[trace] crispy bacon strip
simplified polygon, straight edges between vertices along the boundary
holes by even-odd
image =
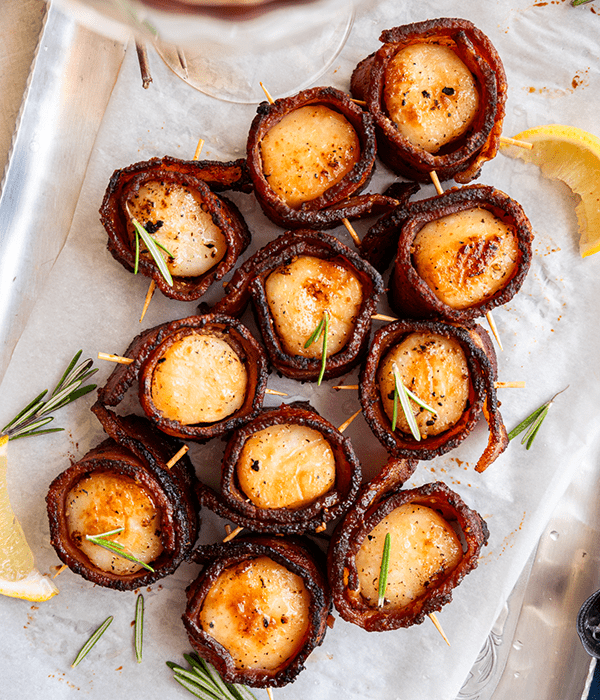
[[[264,102],[260,104],[251,126],[247,143],[247,162],[256,197],[267,217],[284,228],[331,228],[337,226],[345,218],[354,219],[373,214],[381,214],[397,205],[394,199],[378,193],[359,195],[371,178],[375,162],[376,146],[372,118],[359,107],[344,93],[332,87],[316,87],[301,92],[294,96],[280,99],[271,104]],[[320,196],[304,203],[296,210],[289,206],[271,189],[263,170],[260,145],[266,133],[284,117],[295,110],[310,105],[322,105],[342,114],[354,128],[359,138],[361,150],[360,159],[343,179]]]
[[[325,379],[336,377],[347,372],[359,363],[367,348],[371,325],[371,317],[377,306],[378,299],[384,290],[383,281],[379,273],[359,256],[333,236],[327,233],[307,229],[287,232],[261,249],[239,267],[225,289],[226,293],[222,300],[215,305],[214,311],[236,316],[241,316],[249,301],[251,301],[270,361],[282,374],[293,379],[314,380],[318,377],[321,367],[321,359],[288,354],[284,349],[274,329],[265,291],[265,281],[271,272],[287,264],[296,257],[304,255],[339,261],[356,275],[362,284],[363,298],[361,307],[355,321],[353,333],[344,347],[337,353],[326,358]]]
[[[95,584],[120,590],[133,590],[152,583],[172,573],[189,554],[196,540],[200,524],[199,509],[195,495],[195,471],[186,454],[169,470],[165,464],[179,449],[180,443],[156,430],[146,419],[136,416],[119,417],[96,402],[92,409],[109,437],[86,454],[83,458],[56,477],[50,486],[46,499],[50,528],[51,542],[61,560],[76,573]],[[144,569],[132,574],[120,575],[97,568],[70,537],[66,517],[67,504],[66,499],[70,491],[82,479],[99,471],[127,477],[136,481],[149,493],[155,506],[160,511],[162,552],[152,564],[154,573]]]
[[[437,611],[452,600],[453,589],[476,567],[481,548],[486,545],[489,535],[485,521],[474,511],[467,507],[460,497],[443,483],[438,482],[427,484],[418,488],[402,490],[402,485],[414,469],[414,463],[392,460],[379,476],[364,485],[355,504],[336,528],[330,544],[328,559],[328,574],[335,606],[342,618],[369,631],[384,631],[402,628],[422,623],[427,615]],[[364,540],[378,523],[395,509],[406,504],[417,504],[438,511],[446,521],[455,524],[464,540],[463,554],[458,566],[449,572],[445,572],[422,594],[403,607],[392,609],[371,606],[361,594],[356,562],[356,557]]]
[[[199,194],[214,223],[221,231],[226,241],[227,249],[224,257],[212,268],[200,275],[191,277],[173,276],[173,287],[168,284],[152,259],[146,256],[140,256],[139,269],[141,273],[153,279],[162,293],[171,298],[183,301],[194,301],[201,297],[215,281],[220,279],[233,269],[239,257],[250,243],[250,233],[241,214],[233,202],[214,193],[230,189],[249,193],[252,187],[243,158],[226,164],[215,161],[185,161],[166,156],[137,163],[115,171],[110,180],[100,209],[101,221],[108,235],[108,249],[114,258],[130,271],[134,271],[135,257],[135,246],[128,231],[129,216],[125,208],[126,200],[149,181],[158,181],[185,186]]]
[[[256,532],[287,534],[301,534],[323,528],[329,522],[340,517],[348,508],[356,496],[361,480],[361,468],[349,439],[344,437],[333,425],[323,418],[307,403],[298,402],[287,405],[283,404],[277,409],[264,409],[258,417],[235,432],[226,447],[222,463],[221,494],[217,493],[200,481],[197,486],[198,500],[204,505],[222,517],[238,525]],[[269,427],[288,424],[305,426],[321,433],[333,451],[335,460],[335,484],[329,491],[307,505],[297,508],[259,508],[250,501],[241,489],[236,476],[236,467],[245,444],[255,433]]]
[[[380,36],[383,46],[358,64],[351,78],[351,92],[354,97],[365,101],[375,121],[379,156],[393,171],[410,179],[425,182],[430,182],[430,172],[435,171],[441,181],[453,178],[459,183],[467,183],[479,176],[482,165],[496,155],[504,117],[507,88],[506,76],[500,57],[489,39],[467,19],[440,18],[397,27],[384,31]],[[386,69],[389,63],[402,48],[416,44],[440,44],[453,50],[474,76],[479,92],[479,110],[473,122],[465,135],[436,154],[432,154],[412,144],[401,135],[387,114],[383,102]]]
[[[488,422],[490,431],[488,446],[476,464],[476,471],[483,472],[508,445],[508,437],[500,412],[494,383],[497,378],[497,362],[492,342],[484,329],[474,323],[464,327],[447,324],[440,321],[414,320],[403,320],[386,325],[376,333],[361,372],[359,387],[361,405],[366,421],[377,438],[391,455],[398,457],[430,460],[455,448],[467,438],[483,414]],[[398,430],[392,431],[391,422],[383,407],[377,377],[378,367],[389,350],[401,342],[404,337],[413,332],[435,333],[458,341],[465,355],[469,372],[469,399],[467,408],[459,420],[453,426],[437,435],[431,435],[417,441],[413,437]]]
[[[280,687],[293,681],[304,667],[307,657],[323,641],[332,605],[321,553],[309,541],[294,537],[255,536],[239,537],[229,543],[199,547],[191,557],[206,566],[200,575],[187,589],[188,601],[183,620],[190,642],[200,655],[216,667],[223,678],[228,682],[241,683],[255,687]],[[207,594],[221,572],[227,568],[262,556],[268,557],[300,577],[310,596],[308,631],[301,647],[275,669],[269,670],[258,668],[237,668],[230,653],[203,629],[198,618]],[[242,589],[239,596],[242,601],[244,593]]]
[[[104,386],[98,390],[99,402],[107,406],[116,406],[122,401],[129,388],[137,381],[140,404],[146,414],[160,430],[176,437],[202,442],[239,427],[257,415],[262,405],[267,383],[267,360],[263,349],[244,325],[236,319],[217,313],[186,318],[162,324],[137,335],[124,354],[135,361],[129,365],[117,364]],[[248,377],[248,384],[243,405],[234,413],[222,420],[214,423],[201,423],[185,425],[165,417],[155,408],[151,397],[152,375],[162,356],[171,344],[184,337],[199,331],[216,335],[230,344],[245,365]]]

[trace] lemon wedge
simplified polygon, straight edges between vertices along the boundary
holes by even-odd
[[[581,198],[575,209],[579,224],[580,240],[580,251],[583,258],[600,251],[600,138],[577,127],[554,124],[535,127],[522,132],[514,137],[515,140],[533,144],[533,149],[524,148],[508,144],[501,144],[501,149],[504,154],[539,166],[544,176],[562,181]]]
[[[46,601],[58,593],[58,589],[51,579],[41,574],[35,566],[33,554],[27,542],[22,529],[14,514],[8,497],[7,480],[7,451],[8,437],[3,435],[0,439],[0,594],[36,602]]]

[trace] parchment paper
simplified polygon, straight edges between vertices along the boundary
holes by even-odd
[[[502,414],[509,429],[559,390],[569,387],[556,401],[530,452],[515,441],[487,472],[478,475],[473,468],[488,438],[484,424],[456,451],[420,466],[410,484],[443,480],[486,518],[492,535],[477,570],[466,578],[438,617],[452,645],[448,647],[430,623],[394,632],[370,634],[338,618],[294,684],[275,691],[276,698],[327,700],[335,698],[391,700],[454,699],[555,506],[571,479],[597,463],[600,431],[597,302],[600,297],[600,255],[584,260],[579,257],[574,195],[562,184],[543,179],[536,168],[501,155],[485,166],[479,181],[500,188],[523,204],[535,230],[534,261],[524,286],[512,302],[494,313],[505,350],[499,354],[500,380],[526,380],[526,389],[501,391]],[[228,159],[241,156],[255,107],[215,101],[185,86],[151,53],[153,85],[142,91],[134,48],[127,55],[98,138],[69,237],[20,342],[0,390],[0,422],[6,423],[30,398],[56,381],[77,348],[94,359],[98,351],[122,353],[139,330],[194,313],[195,305],[168,301],[157,293],[142,324],[138,320],[149,280],[128,274],[106,251],[106,236],[96,214],[112,170],[155,156],[192,157],[199,137],[205,139],[203,158]],[[1,597],[0,697],[105,698],[112,696],[189,697],[173,680],[165,660],[181,661],[189,646],[180,619],[185,603],[184,590],[199,568],[189,564],[144,592],[146,603],[143,663],[135,663],[132,635],[135,595],[97,588],[67,570],[57,579],[61,594],[40,606]],[[351,36],[335,65],[319,82],[347,90],[353,65],[379,47],[378,35],[384,28],[440,16],[467,17],[488,35],[503,58],[510,84],[504,132],[507,136],[541,123],[565,123],[598,133],[600,7],[572,8],[568,2],[536,3],[486,0],[478,3],[441,2],[399,3],[395,1],[360,2]],[[51,479],[105,437],[90,410],[92,396],[62,410],[55,420],[66,432],[9,444],[9,492],[42,572],[59,562],[49,543],[44,498]],[[333,381],[318,387],[271,376],[270,387],[289,392],[289,400],[308,399],[333,423],[338,425],[358,409],[357,395],[332,390]],[[347,429],[361,460],[365,479],[378,472],[386,457],[361,416]],[[248,255],[281,232],[262,215],[251,195],[233,195],[254,234]],[[218,440],[190,451],[200,477],[216,485],[223,442]],[[110,614],[115,622],[81,665],[72,670],[70,664],[89,634]],[[215,541],[223,537],[223,522],[205,511],[201,541]],[[380,191],[395,178],[381,165],[370,187]],[[105,381],[113,367],[97,361],[99,385]],[[355,228],[363,235],[370,222],[359,222]],[[425,185],[420,196],[432,196],[434,187]],[[334,232],[352,246],[344,228]],[[52,221],[40,235],[52,236]],[[222,290],[216,289],[207,298],[214,301]],[[268,396],[267,406],[280,403]],[[355,383],[355,372],[345,382]]]

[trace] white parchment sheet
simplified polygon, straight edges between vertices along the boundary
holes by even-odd
[[[499,353],[500,380],[526,380],[526,389],[501,391],[502,414],[509,429],[559,390],[569,387],[556,401],[530,452],[515,441],[488,471],[478,475],[473,468],[488,438],[484,424],[457,451],[420,465],[410,484],[443,480],[486,518],[492,536],[478,567],[455,591],[454,600],[437,615],[452,645],[448,647],[430,622],[405,630],[370,634],[338,618],[294,684],[274,692],[279,700],[365,700],[454,700],[506,599],[569,481],[597,464],[600,427],[598,356],[600,347],[597,305],[600,294],[600,256],[580,259],[573,195],[564,185],[542,179],[537,169],[501,155],[484,166],[480,182],[498,187],[523,204],[535,230],[534,261],[524,286],[514,300],[494,313],[505,350]],[[0,420],[3,424],[42,389],[54,384],[77,349],[94,359],[98,351],[122,353],[139,330],[194,313],[195,305],[170,301],[156,294],[141,325],[138,320],[149,280],[128,273],[106,252],[106,237],[97,212],[112,171],[154,156],[192,157],[199,137],[205,139],[203,157],[227,160],[244,155],[246,135],[256,107],[231,104],[208,98],[182,84],[153,52],[150,56],[154,84],[142,91],[135,51],[129,50],[97,140],[69,237],[18,345],[0,391]],[[179,661],[190,648],[180,619],[185,603],[184,590],[199,568],[187,565],[144,592],[146,603],[143,663],[135,663],[132,634],[135,594],[101,589],[66,570],[57,581],[61,594],[41,605],[0,597],[0,698],[30,698],[189,697],[173,680],[165,661]],[[347,90],[353,65],[377,48],[380,30],[405,23],[443,16],[467,17],[490,37],[504,61],[510,87],[504,131],[509,137],[528,127],[546,123],[572,124],[598,134],[600,106],[600,4],[574,8],[568,2],[428,1],[405,3],[390,1],[360,3],[352,33],[338,60],[319,83]],[[11,500],[43,572],[59,562],[49,543],[44,497],[51,479],[105,437],[90,409],[93,395],[61,411],[55,422],[67,429],[62,433],[9,443],[9,485]],[[337,426],[358,409],[357,395],[332,390],[333,381],[318,387],[273,376],[268,386],[288,392],[289,400],[307,399]],[[360,416],[348,429],[367,479],[384,463],[384,452]],[[263,216],[251,195],[233,195],[254,234],[250,254],[281,232]],[[216,485],[224,442],[218,440],[190,451],[200,477]],[[110,614],[115,621],[91,653],[75,670],[69,666],[88,635]],[[204,511],[201,541],[215,541],[223,537],[223,523]],[[380,165],[370,187],[380,191],[395,178]],[[102,385],[114,367],[96,360],[98,383]],[[333,232],[352,246],[348,233],[341,227]],[[425,186],[419,196],[432,196],[434,186]],[[357,222],[360,236],[371,222]],[[52,221],[39,235],[52,235]],[[211,291],[209,301],[218,298],[221,288]],[[280,403],[271,395],[266,405]]]

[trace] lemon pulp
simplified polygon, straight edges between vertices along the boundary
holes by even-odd
[[[600,251],[600,138],[580,128],[555,124],[550,124],[532,128],[515,135],[515,140],[527,142],[533,144],[533,149],[523,148],[513,145],[501,145],[502,152],[509,156],[537,165],[546,177],[560,180],[569,186],[571,190],[582,198],[575,209],[579,224],[580,240],[580,251],[583,258]]]
[[[0,594],[35,601],[46,600],[56,594],[58,590],[52,581],[46,577],[42,576],[35,566],[33,554],[27,542],[21,526],[15,516],[10,503],[7,486],[7,449],[8,437],[4,436],[0,438]]]

